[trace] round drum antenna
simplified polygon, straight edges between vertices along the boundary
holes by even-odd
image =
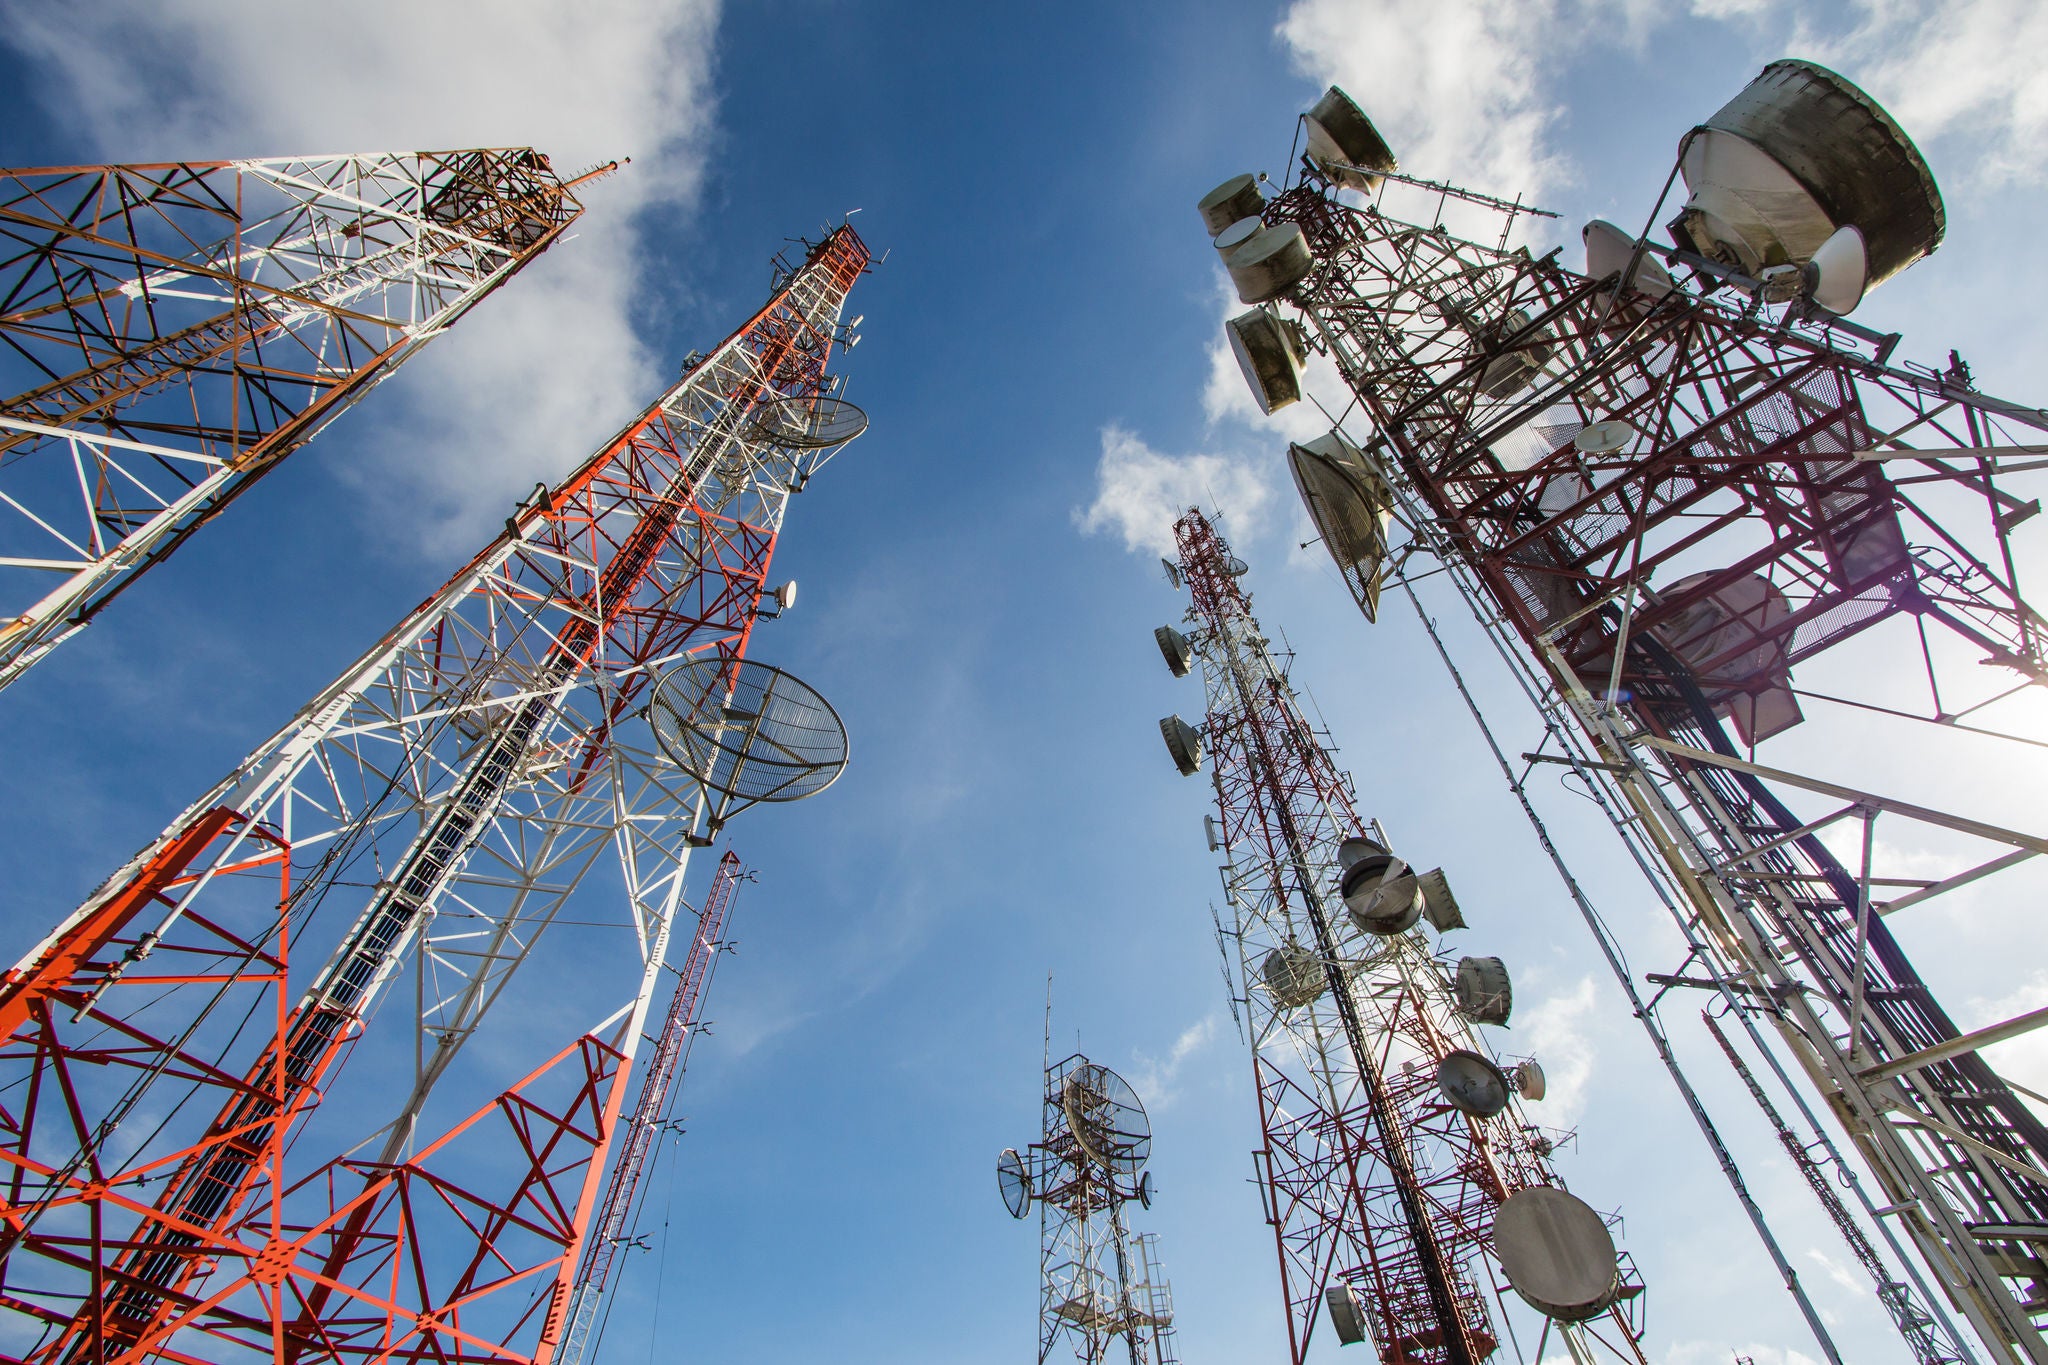
[[[810,797],[831,784],[844,769],[848,758],[848,735],[838,714],[816,691],[782,670],[752,661],[709,658],[684,661],[663,674],[656,686],[647,713],[660,747],[675,764],[720,799],[710,825],[715,829],[738,810],[760,802],[786,802]]]

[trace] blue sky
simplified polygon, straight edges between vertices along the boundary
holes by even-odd
[[[532,142],[568,169],[631,154],[631,170],[592,189],[578,237],[552,251],[6,694],[0,709],[0,855],[10,873],[2,956],[16,954],[468,555],[535,479],[559,475],[761,301],[774,249],[847,213],[886,262],[853,295],[866,340],[843,365],[874,426],[792,505],[777,563],[804,584],[799,607],[757,634],[756,655],[815,684],[849,720],[854,759],[846,778],[813,803],[749,814],[730,831],[761,880],[745,891],[681,1104],[692,1122],[659,1177],[666,1252],[631,1258],[603,1360],[1014,1362],[1034,1339],[1036,1226],[1011,1223],[995,1195],[994,1156],[1034,1136],[1045,975],[1053,973],[1056,1050],[1080,1045],[1133,1080],[1155,1114],[1155,1210],[1189,1363],[1276,1358],[1282,1342],[1271,1242],[1248,1181],[1256,1136],[1246,1060],[1225,1008],[1207,910],[1217,879],[1200,834],[1208,787],[1174,776],[1153,721],[1201,700],[1158,665],[1150,628],[1180,615],[1148,546],[1174,498],[1217,498],[1269,633],[1285,633],[1371,809],[1415,860],[1447,867],[1473,926],[1453,947],[1505,956],[1516,975],[1518,1013],[1502,1049],[1537,1054],[1563,1085],[1537,1116],[1579,1134],[1561,1169],[1590,1203],[1619,1212],[1650,1289],[1651,1356],[1665,1362],[1815,1356],[1404,607],[1368,630],[1298,529],[1279,427],[1259,422],[1214,352],[1226,303],[1194,200],[1230,173],[1283,169],[1294,115],[1337,78],[1381,124],[1411,170],[1546,203],[1572,243],[1587,217],[1640,223],[1680,136],[1777,55],[1814,55],[1866,84],[1920,141],[1948,196],[1944,250],[1873,296],[1860,320],[1908,332],[1903,355],[1932,362],[1959,346],[1989,391],[2041,401],[2043,266],[2028,258],[2043,211],[2048,85],[2027,63],[2048,41],[2040,13],[2014,0],[1945,5],[1939,30],[1907,3],[1765,5],[1736,0],[1317,0],[1064,7],[640,0],[558,18],[541,5],[154,5],[125,0],[75,12],[5,5],[0,158],[17,165]],[[1684,1055],[1851,1358],[1905,1359],[1792,1173],[1696,1029]],[[2038,955],[2009,952],[2023,912],[1984,900],[1914,927],[1913,948],[1966,1025],[2048,998]],[[2043,795],[2036,771],[1989,753],[1936,775],[1911,745],[1840,756],[1876,787],[1908,796],[1947,783],[1965,810],[1995,818]],[[1572,859],[1647,971],[1676,957],[1611,837],[1559,790],[1545,797]],[[1534,734],[1443,599],[1448,634],[1517,742]],[[574,978],[527,985],[573,1015]],[[2032,1085],[2048,1072],[2024,1050],[2008,1063]]]

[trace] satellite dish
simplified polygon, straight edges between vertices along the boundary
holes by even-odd
[[[1302,395],[1301,379],[1305,352],[1296,327],[1267,308],[1258,308],[1227,320],[1225,329],[1237,362],[1263,413],[1270,414],[1299,400]]]
[[[1442,869],[1435,869],[1420,875],[1417,880],[1424,897],[1424,915],[1439,934],[1467,927],[1459,906],[1448,885],[1447,879]]]
[[[1481,374],[1480,388],[1491,399],[1504,400],[1533,383],[1550,356],[1552,349],[1546,334],[1524,335],[1532,322],[1526,310],[1516,309],[1509,312],[1499,325],[1497,345],[1513,345],[1515,349],[1504,351],[1489,362]]]
[[[1226,258],[1263,230],[1265,225],[1259,217],[1254,215],[1229,224],[1213,238],[1212,243],[1218,253]]]
[[[1508,1077],[1491,1060],[1476,1052],[1460,1049],[1448,1053],[1439,1065],[1437,1075],[1438,1088],[1448,1103],[1465,1114],[1482,1119],[1495,1116],[1507,1108],[1512,1094]]]
[[[1137,1186],[1136,1194],[1142,1208],[1150,1209],[1155,1188],[1152,1173],[1147,1169],[1141,1174]]]
[[[1144,1165],[1150,1149],[1149,1121],[1136,1094],[1119,1075],[1095,1063],[1083,1062],[1063,1080],[1060,1101],[1070,1132],[1084,1153],[1094,1162],[1113,1172],[1131,1176]]]
[[[1366,1316],[1355,1292],[1349,1285],[1338,1283],[1326,1287],[1324,1299],[1333,1328],[1341,1345],[1357,1344],[1366,1339]]]
[[[1155,640],[1170,671],[1174,677],[1185,677],[1190,672],[1193,658],[1192,648],[1186,636],[1170,625],[1163,625],[1155,628]]]
[[[1454,977],[1454,990],[1458,1011],[1477,1024],[1505,1025],[1513,1008],[1509,975],[1501,958],[1478,956],[1461,958]]]
[[[791,609],[797,597],[797,581],[791,580],[773,590],[772,599],[776,604],[779,612]]]
[[[839,716],[817,692],[782,670],[751,661],[705,658],[682,661],[662,674],[653,691],[647,714],[660,747],[677,766],[715,793],[741,805],[798,800],[816,794],[837,779],[848,761],[848,735]],[[721,821],[733,808],[721,807]]]
[[[1514,1087],[1524,1100],[1541,1101],[1547,1092],[1547,1081],[1542,1067],[1532,1059],[1518,1062],[1510,1074]]]
[[[1868,284],[1868,259],[1862,232],[1853,225],[1842,225],[1815,252],[1804,268],[1804,282],[1808,295],[1815,304],[1838,316],[1850,313],[1860,304]]]
[[[999,1185],[1005,1205],[1013,1218],[1022,1219],[1027,1213],[1032,1195],[1030,1176],[1017,1152],[1013,1149],[1006,1149],[999,1158],[997,1168]]]
[[[744,431],[754,439],[791,450],[812,450],[843,445],[860,435],[869,424],[865,412],[843,399],[821,396],[800,398],[763,398],[748,415]]]
[[[1206,230],[1214,237],[1232,224],[1259,217],[1263,210],[1265,201],[1254,175],[1245,173],[1227,179],[1200,199],[1198,206]]]
[[[1534,1185],[1516,1192],[1500,1205],[1493,1232],[1495,1252],[1512,1287],[1526,1303],[1553,1319],[1572,1323],[1597,1316],[1613,1304],[1620,1290],[1619,1266],[1612,1237],[1601,1217],[1582,1201],[1562,1190]]]
[[[1205,757],[1201,732],[1176,715],[1172,715],[1159,721],[1163,738],[1177,768],[1181,775],[1192,775],[1201,769]]]
[[[1261,228],[1224,257],[1224,264],[1241,301],[1248,304],[1260,304],[1282,296],[1308,275],[1313,268],[1314,258],[1300,226],[1292,222]]]
[[[1331,554],[1348,589],[1369,623],[1376,620],[1392,514],[1392,492],[1359,450],[1335,429],[1314,441],[1289,446],[1289,463],[1299,495],[1327,551]]]
[[[1354,922],[1362,930],[1382,937],[1406,932],[1418,922],[1424,905],[1420,882],[1405,863],[1371,840],[1353,839],[1340,846],[1340,858],[1343,868],[1339,890]],[[1354,852],[1350,860],[1345,862],[1346,849]],[[1353,845],[1365,845],[1364,849],[1353,849]]]
[[[1182,579],[1179,567],[1172,561],[1162,557],[1161,563],[1167,578],[1171,585],[1177,590],[1182,586]]]
[[[1582,232],[1586,255],[1586,274],[1589,279],[1601,281],[1627,270],[1636,253],[1637,239],[1613,223],[1597,219],[1588,223]],[[1668,269],[1656,254],[1646,251],[1635,264],[1635,271],[1630,281],[1630,290],[1652,299],[1659,299],[1673,291],[1674,284]]]
[[[1911,140],[1876,102],[1842,76],[1808,61],[1774,61],[1704,124],[1685,135],[1680,144],[1680,167],[1691,196],[1670,231],[1679,245],[1755,278],[1771,267],[1807,264],[1840,227],[1859,228],[1867,254],[1866,288],[1873,288],[1938,248],[1945,231],[1945,212],[1935,180]]]
[[[1595,456],[1614,454],[1623,450],[1636,433],[1636,429],[1626,420],[1610,419],[1591,424],[1582,430],[1575,439],[1574,446],[1580,453]]]
[[[1307,156],[1331,182],[1367,192],[1379,186],[1382,174],[1396,170],[1399,164],[1390,148],[1361,110],[1341,88],[1332,85],[1306,115]]]
[[[1283,1008],[1292,1009],[1311,1003],[1327,990],[1327,976],[1321,959],[1313,952],[1299,944],[1287,943],[1270,950],[1262,960],[1260,974],[1275,1002]]]

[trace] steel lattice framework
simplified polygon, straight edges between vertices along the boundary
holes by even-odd
[[[1304,1361],[1327,1290],[1339,1284],[1354,1288],[1383,1361],[1475,1365],[1501,1343],[1487,1303],[1506,1283],[1489,1257],[1494,1214],[1519,1188],[1562,1185],[1547,1163],[1548,1144],[1513,1102],[1493,1119],[1474,1119],[1443,1101],[1436,1066],[1454,1049],[1490,1054],[1471,1023],[1457,1012],[1449,975],[1419,928],[1384,937],[1365,932],[1343,910],[1337,894],[1340,843],[1378,832],[1358,815],[1351,786],[1303,715],[1286,672],[1260,628],[1225,541],[1201,511],[1190,509],[1175,525],[1181,575],[1192,597],[1190,640],[1201,663],[1229,913],[1222,930],[1236,944],[1237,993],[1245,1008],[1264,1143],[1256,1167],[1279,1255],[1292,1362]],[[1604,1318],[1561,1329],[1573,1358],[1643,1361],[1636,1319],[1642,1286],[1625,1264],[1623,1295]],[[1274,988],[1290,960],[1314,964],[1313,998],[1288,1004]]]
[[[2048,413],[1977,393],[1960,359],[1941,372],[1889,363],[1898,340],[1791,303],[1767,303],[1756,282],[1664,247],[1639,248],[1693,279],[1655,297],[1506,245],[1515,208],[1440,186],[1405,218],[1345,197],[1310,170],[1266,208],[1270,220],[1300,223],[1317,260],[1290,296],[1316,349],[1332,357],[1372,427],[1366,457],[1390,485],[1421,550],[1442,558],[1544,714],[1549,734],[1657,881],[1693,952],[1671,981],[1720,989],[1732,1007],[1762,1010],[1808,1084],[1844,1127],[1882,1188],[1882,1203],[1998,1359],[2047,1362],[2048,1130],[1975,1049],[2043,1020],[2031,1017],[1961,1037],[1883,918],[2048,851],[2043,838],[1755,761],[1756,743],[1799,718],[1798,704],[1846,706],[1983,734],[1983,709],[2048,675],[2048,629],[2022,593],[2015,529],[2039,508],[2007,487],[2038,449]],[[1901,701],[1897,675],[1868,668],[1843,697],[1795,687],[1798,665],[1890,621],[1925,699]],[[1984,860],[1953,877],[1902,882],[1872,864],[1878,820],[1973,841]],[[1587,454],[1575,438],[1598,420],[1627,424],[1619,451]],[[1838,823],[1862,824],[1860,865],[1834,854],[1819,836]],[[1446,199],[1485,227],[1476,242],[1441,225]],[[1499,385],[1502,358],[1517,356],[1527,382]],[[1792,810],[1818,796],[1828,808],[1811,819]]]
[[[0,1301],[5,1350],[32,1362],[388,1360],[547,1362],[563,1339],[568,1296],[646,1014],[676,921],[689,849],[704,842],[705,790],[660,755],[640,711],[663,662],[689,655],[739,661],[746,649],[789,496],[835,451],[854,429],[826,371],[843,301],[870,258],[856,233],[841,227],[780,271],[769,303],[571,474],[519,507],[504,532],[55,928],[0,984]],[[572,899],[610,955],[581,974],[609,994],[608,1017],[465,1121],[426,1141],[422,1108],[548,928]],[[608,848],[617,854],[617,883],[576,894]],[[344,1077],[343,1064],[359,1046],[373,1054]],[[389,990],[410,961],[412,991]],[[381,998],[386,1028],[365,1032]],[[467,1066],[468,1091],[491,1092]]]
[[[561,236],[582,209],[542,154],[522,148],[242,161],[42,168],[0,172],[0,391],[15,394],[0,404],[0,688],[14,680],[276,464]]]
[[[661,1030],[658,1035],[584,1254],[577,1268],[568,1313],[568,1330],[556,1360],[563,1365],[576,1365],[591,1352],[601,1328],[600,1314],[619,1249],[634,1242],[632,1228],[639,1209],[641,1180],[652,1161],[657,1138],[671,1126],[670,1102],[684,1069],[690,1046],[702,1025],[700,1010],[738,884],[749,877],[735,852],[729,850],[721,857],[711,889],[705,896]]]
[[[1171,1290],[1159,1269],[1155,1234],[1132,1234],[1125,1216],[1125,1204],[1141,1197],[1136,1170],[1124,1182],[1084,1147],[1074,1131],[1066,1100],[1071,1082],[1089,1083],[1103,1071],[1082,1054],[1046,1066],[1041,1139],[1030,1146],[1022,1169],[1029,1174],[1029,1198],[1039,1205],[1041,1229],[1038,1363],[1045,1365],[1065,1337],[1082,1365],[1104,1365],[1117,1350],[1132,1365],[1176,1365]]]

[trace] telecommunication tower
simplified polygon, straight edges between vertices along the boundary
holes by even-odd
[[[1501,1066],[1477,1026],[1506,1024],[1513,1004],[1508,972],[1498,957],[1439,958],[1419,924],[1447,933],[1465,924],[1442,870],[1419,872],[1393,853],[1384,831],[1358,814],[1351,784],[1307,720],[1240,582],[1247,569],[1199,509],[1175,522],[1178,557],[1168,576],[1192,595],[1187,631],[1161,626],[1157,643],[1176,677],[1200,662],[1207,709],[1199,727],[1171,715],[1160,726],[1178,771],[1192,776],[1212,754],[1217,807],[1209,842],[1223,854],[1224,936],[1235,945],[1235,998],[1244,1008],[1264,1144],[1255,1157],[1266,1214],[1277,1244],[1292,1361],[1300,1365],[1324,1310],[1341,1343],[1370,1342],[1388,1365],[1477,1365],[1503,1344],[1488,1298],[1507,1311],[1506,1285],[1545,1316],[1537,1356],[1556,1329],[1574,1360],[1641,1361],[1641,1282],[1600,1216],[1564,1189],[1547,1161],[1553,1145],[1520,1109],[1544,1094],[1543,1070],[1532,1060]]]
[[[571,189],[616,164],[563,183],[541,153],[518,148],[261,160],[0,170],[0,392],[15,392],[0,405],[0,689],[13,681],[339,413],[561,237],[582,211]]]
[[[1519,794],[1534,764],[1564,764],[1603,807],[1685,934],[1687,959],[1653,984],[1716,990],[1809,1123],[1823,1109],[1849,1138],[1878,1194],[1837,1163],[1884,1240],[1908,1244],[1996,1360],[2048,1362],[2048,1129],[1978,1049],[2048,1021],[2047,1010],[1962,1034],[1900,944],[1887,919],[1968,885],[2017,895],[2014,868],[2048,850],[2041,836],[1945,809],[1943,798],[1870,792],[1841,775],[1846,760],[1913,731],[1931,774],[1959,762],[1958,736],[2030,746],[2000,725],[2003,700],[2048,680],[2048,625],[2022,593],[2020,527],[2040,510],[2012,481],[2036,469],[2048,412],[1981,394],[1955,352],[1942,369],[1893,360],[1899,338],[1849,320],[1866,291],[1935,250],[1946,228],[1940,193],[1918,150],[1884,111],[1842,76],[1802,61],[1778,61],[1680,142],[1678,160],[1641,236],[1601,221],[1584,229],[1585,269],[1510,245],[1521,205],[1398,174],[1393,153],[1351,99],[1333,87],[1304,119],[1308,154],[1271,200],[1249,175],[1224,184],[1202,206],[1248,311],[1227,325],[1250,383],[1268,411],[1298,398],[1304,354],[1327,354],[1355,397],[1357,438],[1293,456],[1299,488],[1357,602],[1372,617],[1383,581],[1409,583],[1408,562],[1440,563],[1537,707],[1544,737],[1513,781]],[[1968,854],[1931,880],[1886,865],[1879,831],[1899,846],[1927,840]],[[1922,1348],[1911,1321],[1893,1315],[1920,1360],[1955,1359],[1960,1345]],[[1646,236],[1685,182],[1666,246]],[[1822,765],[1758,757],[1823,752]]]
[[[1135,1365],[1177,1365],[1170,1287],[1160,1270],[1155,1234],[1133,1234],[1124,1212],[1131,1200],[1149,1209],[1154,1185],[1145,1165],[1151,1146],[1150,1124],[1135,1091],[1118,1074],[1077,1054],[1045,1067],[1042,1136],[1022,1153],[1006,1148],[997,1161],[998,1184],[1007,1210],[1021,1221],[1037,1203],[1041,1219],[1039,1365],[1045,1364],[1063,1336],[1070,1340],[1077,1359],[1088,1365],[1105,1365],[1113,1352]]]
[[[767,581],[789,497],[866,424],[825,363],[851,337],[839,314],[870,253],[844,226],[779,267],[767,304],[559,484],[539,487],[488,546],[94,893],[0,980],[0,1288],[12,1355],[43,1365],[112,1365],[156,1357],[348,1362],[461,1359],[539,1365],[556,1358],[639,1041],[677,922],[688,855],[738,808],[818,791],[844,766],[846,734],[828,705],[792,678],[743,657],[766,599],[793,600]],[[427,1101],[562,911],[610,927],[573,977],[598,995],[595,1023],[458,1123],[425,1125]],[[502,1078],[472,1059],[457,1091],[490,1095]],[[614,870],[584,889],[609,848]]]

